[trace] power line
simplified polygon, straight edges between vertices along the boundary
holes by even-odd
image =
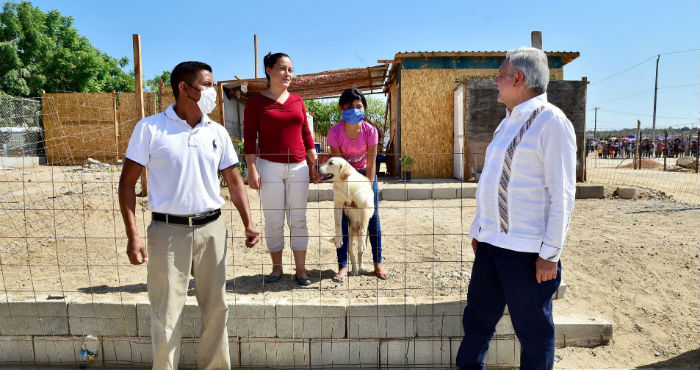
[[[598,106],[612,102],[629,98],[644,94],[652,91],[655,89],[648,89],[639,92],[624,96],[616,98],[596,104],[594,105]],[[659,87],[659,89],[668,89],[686,87],[696,86],[700,86],[700,83],[694,83],[690,84],[684,84],[671,86]]]
[[[660,53],[652,56],[632,66],[612,74],[600,80],[594,81],[589,84],[591,86],[596,84],[607,80],[617,76],[618,75],[624,73],[637,67],[655,58],[659,55],[668,55],[686,53],[700,51],[700,47],[695,49],[692,49],[676,51]]]

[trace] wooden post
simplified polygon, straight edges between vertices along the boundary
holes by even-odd
[[[642,169],[642,161],[643,161],[640,157],[640,153],[639,149],[640,145],[640,128],[641,124],[640,120],[638,120],[637,125],[636,137],[634,159],[635,164],[634,167],[636,169]]]
[[[532,47],[542,50],[542,35],[541,31],[532,31],[531,34],[531,43]]]
[[[254,57],[255,61],[254,66],[255,68],[254,75],[257,80],[258,76],[258,65],[257,38],[257,34],[254,34]]]
[[[696,173],[698,173],[698,166],[699,162],[698,160],[700,157],[700,130],[699,130],[697,135],[696,150],[696,158],[695,165]]]
[[[220,124],[225,127],[225,115],[224,98],[224,94],[223,85],[220,81],[217,86],[218,92],[219,113],[220,117]]]
[[[134,65],[135,91],[136,106],[139,120],[145,118],[143,96],[143,82],[141,56],[141,40],[139,34],[133,34]],[[147,172],[146,168],[143,168],[141,176],[141,185],[142,187],[141,196],[147,196],[148,192],[147,176]]]
[[[667,163],[666,165],[667,149],[667,130],[665,130],[664,133],[664,139],[662,149],[662,154],[664,159],[663,170],[666,171]]]
[[[119,144],[119,126],[118,117],[117,104],[116,93],[117,92],[113,91],[113,114],[115,134],[115,164],[119,159],[120,155]]]

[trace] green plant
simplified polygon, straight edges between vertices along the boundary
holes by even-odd
[[[409,170],[410,168],[415,162],[414,158],[411,158],[413,157],[406,155],[402,155],[404,156],[400,157],[399,161],[404,170]]]

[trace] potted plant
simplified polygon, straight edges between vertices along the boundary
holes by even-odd
[[[413,165],[415,161],[412,157],[407,155],[403,155],[399,160],[402,170],[404,180],[409,181],[411,180],[411,173],[410,169],[412,165]]]

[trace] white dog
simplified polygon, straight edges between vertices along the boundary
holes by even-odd
[[[374,212],[374,195],[371,181],[353,168],[347,161],[339,157],[332,157],[319,167],[319,172],[323,175],[322,180],[332,180],[335,206],[335,242],[336,248],[342,248],[342,212],[344,212],[349,220],[348,235],[348,250],[352,266],[352,275],[356,276],[362,271],[362,256],[369,239],[368,230],[369,221]],[[356,237],[358,241],[357,262],[353,251],[353,241]]]

